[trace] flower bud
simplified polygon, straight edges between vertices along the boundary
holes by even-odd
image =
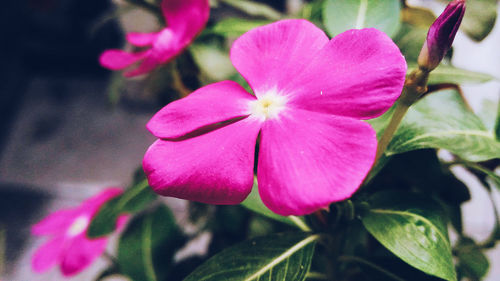
[[[418,63],[420,67],[429,70],[431,70],[437,67],[451,46],[462,20],[465,10],[465,0],[452,0],[447,6],[444,11],[434,22],[429,29],[426,40],[418,58]]]

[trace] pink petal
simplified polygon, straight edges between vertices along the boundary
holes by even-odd
[[[144,58],[148,53],[148,51],[141,52],[135,53],[129,53],[121,50],[113,49],[111,50],[107,50],[101,54],[99,60],[101,65],[106,68],[113,70],[120,70],[130,66],[135,63]]]
[[[48,270],[58,263],[60,260],[64,245],[64,236],[60,235],[50,240],[44,244],[39,248],[37,250],[33,256],[31,261],[32,263],[32,267],[34,271],[40,273],[44,272]]]
[[[201,128],[221,122],[248,115],[248,103],[256,98],[247,92],[238,84],[232,81],[223,81],[203,87],[184,98],[170,103],[157,113],[153,117],[146,126],[154,136],[160,138],[177,138]]]
[[[126,38],[128,42],[134,45],[140,47],[151,46],[157,37],[157,33],[145,33],[131,32],[126,35]]]
[[[179,42],[182,42],[186,46],[192,41],[197,34],[201,32],[208,20],[209,16],[210,8],[208,0],[164,0],[161,4],[162,11],[168,26],[175,33],[179,36]]]
[[[70,226],[73,221],[81,212],[77,209],[62,209],[64,210],[59,210],[50,214],[42,220],[36,224],[32,226],[31,231],[33,235],[45,235],[56,234],[64,232],[66,228]]]
[[[261,124],[257,119],[247,118],[226,126],[199,136],[180,141],[170,141],[158,140],[147,151],[143,161],[143,165],[150,185],[160,195],[169,196],[212,204],[237,204],[244,200],[251,190],[253,181],[253,173],[254,155],[256,140]]]
[[[375,29],[363,29],[361,30],[350,30],[338,35],[327,44],[302,73],[295,78],[290,80],[286,87],[281,89],[284,92],[293,94],[290,103],[300,108],[343,116],[366,119],[376,117],[382,114],[393,105],[401,93],[406,73],[406,62],[400,51],[390,38],[382,32]]]
[[[312,59],[318,51],[328,43],[328,38],[322,30],[318,28],[313,24],[305,20],[284,20],[248,31],[235,41],[231,49],[231,60],[238,71],[245,77],[257,96],[260,96],[273,89],[282,89],[299,75],[303,69]]]
[[[259,192],[265,205],[274,212],[281,215],[305,215],[327,206],[331,203],[349,198],[358,188],[372,166],[375,156],[377,143],[375,133],[369,124],[358,120],[302,110],[289,110],[281,113],[279,118],[269,120],[264,123],[261,133],[261,140],[258,167]]]
[[[64,276],[72,276],[80,272],[87,267],[105,251],[106,246],[107,242],[107,238],[102,238],[91,240],[87,238],[83,234],[73,238],[70,242],[63,255],[61,265],[61,271]]]

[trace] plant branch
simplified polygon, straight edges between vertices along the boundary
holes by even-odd
[[[430,72],[422,68],[418,68],[412,72],[406,80],[402,93],[396,105],[395,111],[392,116],[390,121],[378,143],[377,149],[377,153],[375,158],[374,165],[377,163],[386,150],[393,136],[411,105],[419,99],[427,90],[427,84],[429,73]]]

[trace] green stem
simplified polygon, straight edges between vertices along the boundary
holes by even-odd
[[[171,71],[172,82],[173,87],[177,90],[180,95],[181,99],[189,95],[192,91],[186,87],[179,72],[176,61],[172,61],[172,73]]]
[[[303,220],[302,221],[299,217],[293,216],[288,216],[288,218],[302,230],[305,232],[310,232],[312,231],[310,227],[306,224],[305,224]]]
[[[419,99],[427,90],[427,84],[429,73],[426,69],[416,68],[408,77],[406,81],[401,95],[396,105],[395,111],[392,116],[390,121],[378,143],[377,152],[374,163],[374,166],[385,152],[396,131],[411,105]]]
[[[371,262],[359,257],[353,256],[340,256],[337,261],[346,262],[356,262],[362,264],[363,264],[376,270],[384,274],[394,280],[401,281],[405,281],[405,280],[396,275],[381,267]]]
[[[125,204],[132,198],[134,197],[145,189],[149,186],[147,178],[142,181],[140,182],[135,186],[139,186],[139,187],[129,192],[125,192],[119,200],[119,202],[117,206],[118,209],[122,209]]]

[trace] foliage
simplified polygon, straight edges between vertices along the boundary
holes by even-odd
[[[461,205],[471,198],[468,187],[449,169],[457,164],[473,173],[489,191],[495,185],[500,188],[500,177],[497,172],[500,156],[500,106],[488,125],[468,105],[461,92],[461,84],[479,84],[499,79],[488,74],[460,68],[451,64],[451,51],[446,60],[425,78],[427,90],[408,109],[364,183],[352,197],[302,217],[276,215],[265,206],[260,198],[256,178],[251,194],[238,206],[209,206],[202,204],[190,204],[190,212],[197,215],[188,223],[196,229],[188,231],[179,226],[172,213],[150,188],[142,172],[124,193],[103,205],[93,219],[86,234],[91,238],[106,236],[114,232],[116,219],[123,214],[132,217],[120,236],[113,264],[96,280],[118,273],[136,281],[185,280],[447,280],[480,280],[487,275],[489,263],[484,251],[495,246],[500,237],[500,221],[487,242],[479,243],[463,233]],[[244,78],[236,73],[229,59],[229,47],[235,38],[252,29],[286,17],[303,17],[315,23],[332,37],[349,29],[373,27],[386,32],[399,47],[409,65],[407,83],[418,70],[417,60],[427,35],[427,30],[436,17],[429,9],[408,6],[405,0],[320,0],[310,1],[292,15],[285,10],[270,6],[261,1],[219,0],[211,1],[212,9],[225,16],[211,18],[208,25],[186,52],[165,68],[150,74],[146,81],[158,82],[157,89],[172,89],[182,95],[200,85],[223,80],[234,80],[250,90]],[[476,41],[483,40],[490,32],[496,19],[497,0],[470,0],[461,30]],[[176,259],[176,254],[191,240],[203,233],[212,234],[205,255]],[[380,117],[368,121],[381,139],[402,104],[402,100]],[[136,0],[129,1],[153,11],[159,7],[157,2]],[[113,103],[118,100],[117,93],[124,79],[116,78],[111,86]],[[449,225],[457,232],[458,242],[452,245],[448,233]],[[450,160],[441,159],[436,152],[445,150],[451,154]]]

